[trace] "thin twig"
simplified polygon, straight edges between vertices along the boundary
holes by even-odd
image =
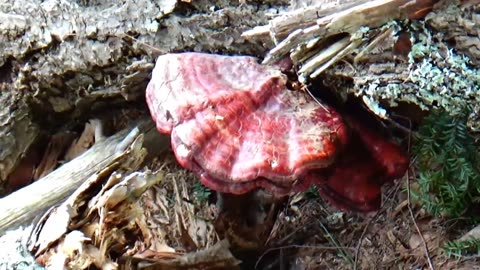
[[[138,42],[139,42],[139,44],[148,48],[158,53],[163,54],[166,52],[164,51],[163,51],[158,48],[144,42],[143,42],[132,36],[127,34],[121,34],[117,36],[121,38],[127,38],[133,41]]]
[[[368,228],[373,221],[382,213],[385,211],[385,203],[380,210],[371,218],[363,230],[356,248],[354,260],[354,265],[353,269],[356,270],[357,268],[358,260],[359,256],[360,248],[363,242],[364,237]],[[410,146],[410,142],[411,132],[409,133],[409,142],[408,147]],[[397,194],[394,191],[391,195],[392,198],[394,194]],[[386,200],[387,202],[390,198],[391,199],[388,195]],[[408,149],[407,153],[410,153],[410,149]],[[391,118],[390,121],[394,122]],[[407,177],[408,175],[408,170],[407,172]],[[410,123],[410,127],[411,127],[411,124]]]
[[[386,117],[385,119],[396,128],[407,134],[411,134],[412,132],[413,131],[409,128],[405,127],[396,121],[394,120],[390,117]]]
[[[385,203],[384,204],[380,210],[370,219],[364,228],[361,235],[358,243],[355,249],[354,265],[353,269],[355,270],[357,269],[359,254],[360,248],[363,242],[364,237],[368,228],[374,220],[380,216],[386,210],[385,205]],[[392,192],[385,200],[385,202],[388,201],[392,199],[395,193],[396,194],[397,193],[400,185],[397,185],[396,191]]]
[[[390,116],[386,120],[397,128],[403,131],[407,134],[409,134],[409,136],[414,135],[414,138],[417,134],[418,133],[412,130],[412,125],[411,120],[407,117],[392,112]],[[409,122],[409,126],[408,128],[402,125],[393,119],[394,118],[400,118]],[[408,149],[408,152],[410,152],[410,149]]]
[[[318,222],[327,236],[327,240],[331,243],[336,247],[340,254],[339,255],[349,262],[351,266],[354,262],[353,262],[351,257],[346,253],[344,249],[333,236],[323,224],[322,222]]]
[[[411,205],[410,181],[409,170],[407,170],[407,176],[406,174],[407,180],[407,207],[409,211],[409,213],[411,217],[417,232],[421,238],[425,252],[425,254],[427,261],[429,265],[429,269],[433,270],[435,269],[431,260],[429,249],[424,237],[420,229],[419,228],[412,210]],[[411,136],[409,136],[408,139],[408,146],[410,149],[411,141]]]
[[[379,215],[380,211],[379,211],[370,219],[364,228],[364,230],[363,230],[358,243],[355,249],[355,253],[354,260],[353,270],[357,270],[358,259],[359,255],[359,251],[361,246],[363,242],[364,237],[366,233],[367,229],[376,217]]]
[[[434,270],[435,269],[431,260],[429,251],[428,246],[422,233],[419,228],[414,216],[411,206],[410,191],[410,182],[408,172],[407,173],[407,199],[408,203],[407,206],[411,217],[415,227],[418,233],[422,240],[425,252],[425,255],[429,265],[429,269]]]
[[[305,224],[302,226],[298,226],[297,228],[293,229],[293,231],[289,233],[285,236],[277,241],[276,242],[276,243],[281,244],[287,242],[288,239],[292,237],[297,233],[302,230],[305,230],[305,228],[308,228],[315,223],[316,223],[316,221],[312,221]]]
[[[354,259],[353,270],[357,270],[358,259],[359,255],[360,248],[363,242],[364,237],[368,228],[371,224],[383,211],[383,209],[379,211],[371,218],[370,218],[368,222],[365,226],[363,230],[358,243],[355,249],[355,254]]]

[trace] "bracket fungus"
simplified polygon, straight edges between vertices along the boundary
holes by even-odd
[[[244,56],[226,56],[197,53],[164,54],[158,58],[146,92],[146,100],[159,132],[171,134],[171,144],[176,157],[181,166],[194,172],[205,186],[222,193],[243,194],[261,187],[279,196],[306,189],[312,184],[316,184],[322,196],[334,205],[345,210],[371,211],[379,207],[382,183],[403,175],[408,165],[408,159],[396,145],[380,137],[353,121],[347,121],[330,106],[318,103],[302,91],[287,90],[287,78],[278,67],[259,64],[256,58]]]

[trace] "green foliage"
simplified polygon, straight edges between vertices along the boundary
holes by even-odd
[[[412,151],[416,154],[417,180],[420,187],[418,193],[412,193],[414,199],[418,200],[428,212],[435,216],[446,215],[452,217],[457,217],[463,214],[468,207],[480,199],[480,163],[474,139],[468,131],[466,124],[468,116],[467,112],[460,116],[454,118],[444,111],[434,111],[425,119],[423,124],[419,129],[417,139]]]
[[[443,249],[447,256],[452,257],[460,257],[465,255],[474,253],[479,254],[480,254],[480,239],[476,238],[470,238],[466,240],[448,241],[443,247]]]
[[[201,184],[200,181],[195,181],[195,183],[193,185],[193,189],[195,196],[196,200],[197,200],[202,203],[208,201],[210,194],[211,196],[212,191],[206,187]]]

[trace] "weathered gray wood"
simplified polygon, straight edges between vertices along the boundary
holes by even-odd
[[[147,148],[157,152],[166,149],[169,145],[169,141],[167,136],[161,136],[153,127],[153,123],[146,122],[134,130],[126,129],[104,140],[95,143],[93,147],[83,154],[60,167],[54,171],[30,185],[19,190],[1,199],[0,200],[0,236],[7,230],[29,222],[35,217],[42,214],[43,211],[59,203],[67,197],[83,183],[86,179],[112,162],[117,158],[123,155],[135,138],[146,131],[144,144]]]
[[[117,149],[117,145],[124,139],[128,131],[124,131],[96,144],[88,151],[82,155],[35,182],[1,199],[0,200],[0,234],[6,230],[30,221],[36,216],[42,214],[42,211],[58,203],[72,192],[84,181],[92,174],[110,162],[125,149]]]

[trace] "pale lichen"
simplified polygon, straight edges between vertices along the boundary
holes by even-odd
[[[438,34],[434,36],[423,23],[415,22],[409,26],[415,30],[412,36],[412,47],[408,57],[408,67],[403,71],[405,75],[403,80],[379,78],[369,78],[367,83],[355,83],[355,87],[350,90],[359,96],[367,96],[369,101],[368,107],[378,114],[376,107],[381,108],[380,104],[384,104],[392,107],[397,106],[400,101],[415,104],[425,111],[434,108],[441,108],[453,115],[457,115],[468,106],[473,109],[472,117],[470,117],[469,126],[474,130],[480,131],[480,125],[478,121],[480,110],[480,70],[473,65],[469,58],[451,48]]]

